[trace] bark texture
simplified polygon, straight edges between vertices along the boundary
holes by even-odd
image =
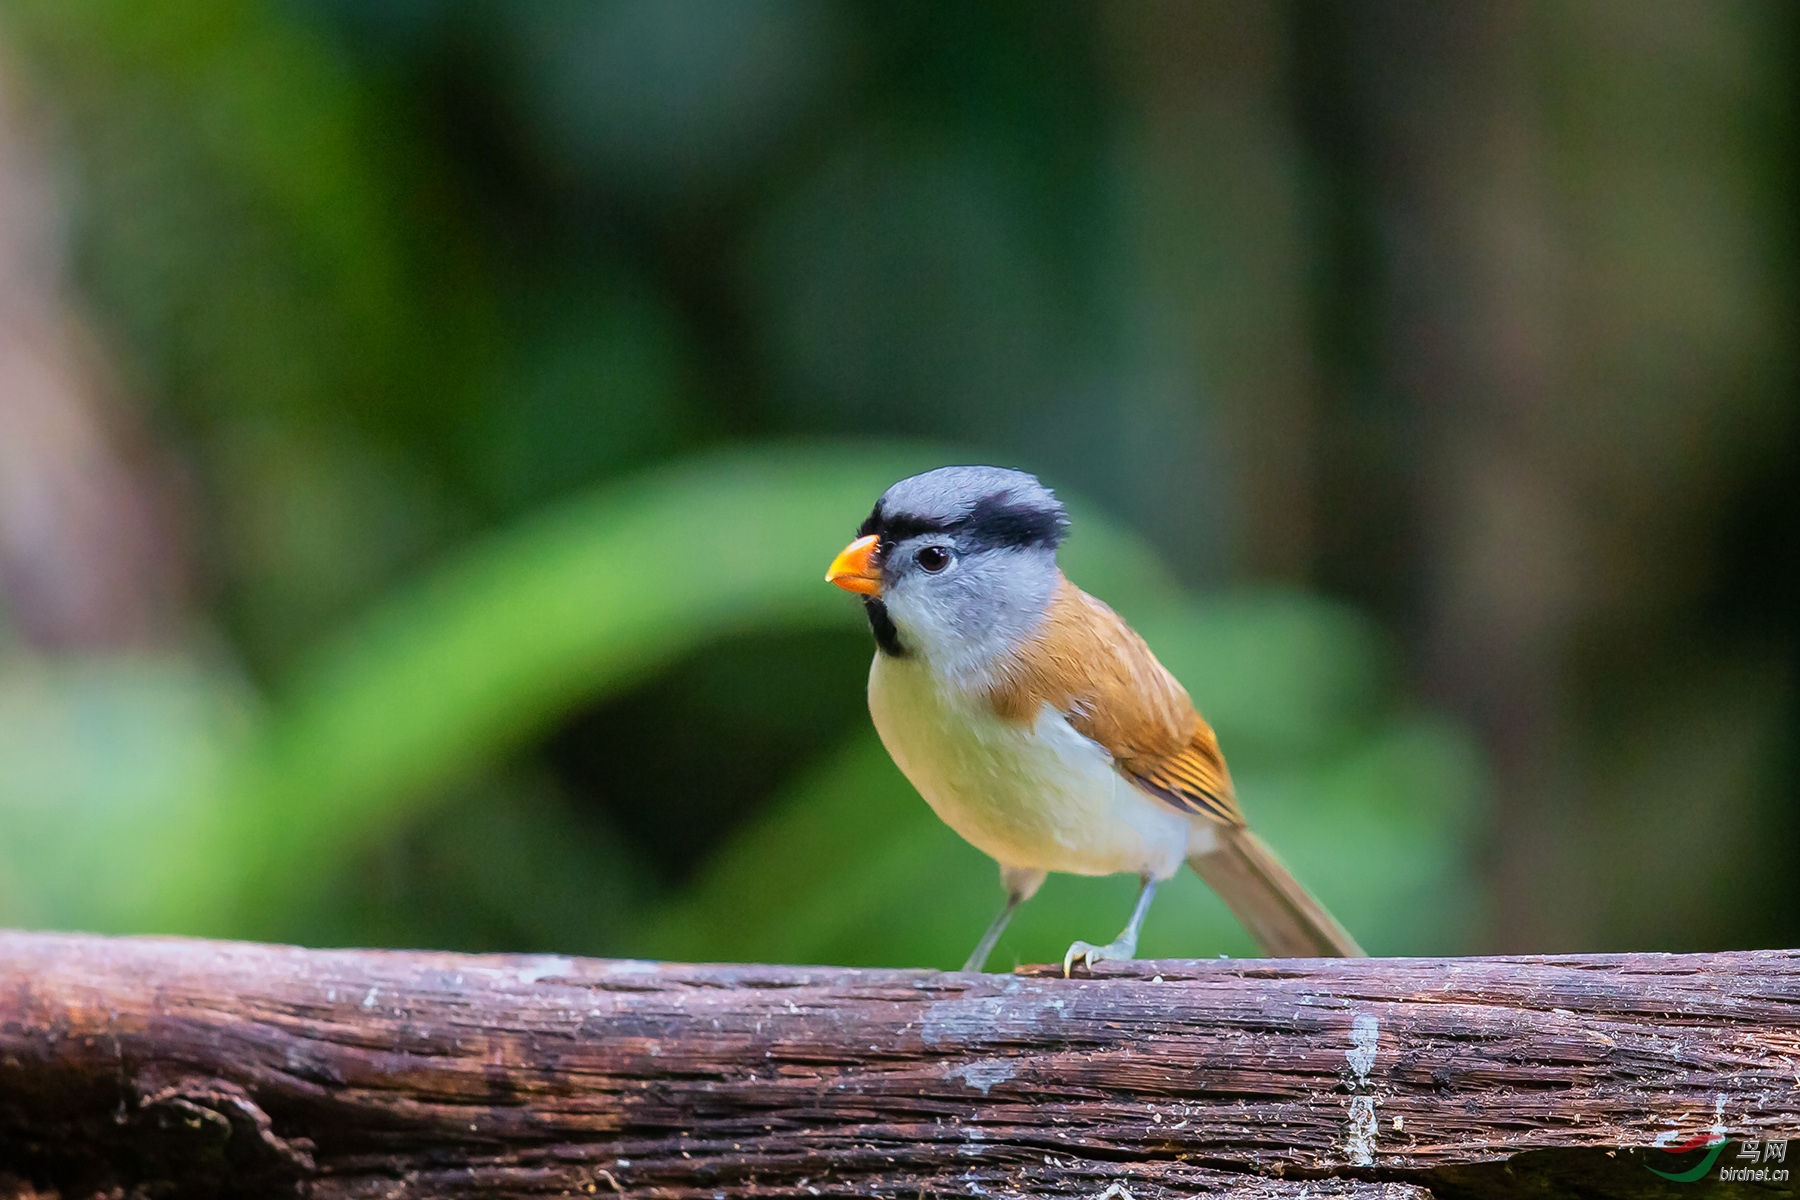
[[[989,976],[910,970],[682,965],[544,957],[310,950],[249,944],[0,933],[0,1195],[309,1195],[314,1197],[624,1195],[643,1197],[1065,1195],[1140,1200],[1195,1194],[1274,1196],[1700,1195],[1649,1173],[1699,1160],[1644,1148],[1716,1130],[1728,1136],[1800,1137],[1800,952],[1425,960],[1227,960],[1110,964],[1070,981],[1045,968]]]

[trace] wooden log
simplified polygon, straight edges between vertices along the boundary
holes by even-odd
[[[699,966],[545,957],[313,950],[233,943],[0,933],[0,1196],[308,1195],[312,1197],[601,1195],[648,1197],[1063,1195],[1142,1200],[1193,1193],[1265,1197],[1687,1194],[1657,1176],[1700,1160],[1645,1147],[1704,1133],[1800,1139],[1800,951],[1425,960],[1224,960],[1109,964],[1071,981],[1044,967],[1009,975],[765,966]]]

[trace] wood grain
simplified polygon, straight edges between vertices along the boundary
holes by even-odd
[[[1233,960],[1103,964],[1091,977],[1064,980],[1039,967],[1014,975],[764,966],[696,966],[546,957],[314,950],[232,943],[0,933],[0,1195],[520,1196],[617,1193],[643,1197],[1061,1195],[1142,1199],[1197,1194],[1274,1197],[1550,1194],[1691,1195],[1645,1171],[1646,1147],[1668,1130],[1800,1138],[1800,952],[1423,960]]]

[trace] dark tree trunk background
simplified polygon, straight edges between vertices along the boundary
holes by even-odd
[[[1315,578],[1405,630],[1417,684],[1478,730],[1496,773],[1486,869],[1495,900],[1487,944],[1497,950],[1785,944],[1794,938],[1795,817],[1792,553],[1795,458],[1791,169],[1752,150],[1771,129],[1792,130],[1795,24],[1792,6],[1472,0],[1332,0],[1295,6],[1299,118],[1318,180],[1315,320],[1321,373]]]

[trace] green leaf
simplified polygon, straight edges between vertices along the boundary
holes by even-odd
[[[482,541],[415,587],[402,590],[318,653],[277,702],[266,739],[239,778],[242,819],[225,854],[243,867],[242,893],[254,906],[230,917],[256,925],[330,861],[392,829],[458,779],[529,744],[574,706],[628,686],[708,641],[745,630],[858,625],[864,620],[857,601],[823,582],[823,570],[883,490],[897,478],[946,462],[943,452],[917,448],[840,445],[759,448],[703,457],[587,496]],[[1075,578],[1106,580],[1116,594],[1142,605],[1166,602],[1173,589],[1141,542],[1082,511],[1068,561]]]
[[[237,933],[300,932],[354,866],[431,808],[451,822],[416,850],[422,879],[460,872],[493,895],[480,908],[529,941],[575,936],[596,948],[634,920],[613,866],[603,888],[569,852],[571,828],[546,792],[477,786],[576,706],[627,687],[714,640],[748,630],[860,625],[860,606],[822,581],[823,567],[889,482],[947,457],[928,448],[781,447],[703,457],[591,495],[487,538],[321,646],[257,724],[227,682],[183,666],[120,660],[8,671],[0,695],[0,813],[6,822],[0,912],[16,923]],[[1306,596],[1266,595],[1183,602],[1143,545],[1077,505],[1076,532],[1063,557],[1071,576],[1130,615],[1219,725],[1252,821],[1373,950],[1417,950],[1459,947],[1475,915],[1466,838],[1481,785],[1478,759],[1456,727],[1392,712],[1380,643],[1352,613]],[[868,733],[803,777],[729,845],[690,890],[628,937],[635,951],[659,956],[957,965],[1001,899],[993,865],[936,819]],[[1132,880],[1054,878],[1019,918],[994,960],[1055,958],[1072,937],[1109,938],[1130,908]],[[1185,876],[1167,886],[1143,935],[1146,954],[1247,953],[1251,946],[1217,900]],[[553,880],[508,907],[503,877],[531,863],[554,864]],[[537,909],[586,891],[610,911],[571,925]],[[506,851],[509,870],[470,873],[468,856],[484,845]]]

